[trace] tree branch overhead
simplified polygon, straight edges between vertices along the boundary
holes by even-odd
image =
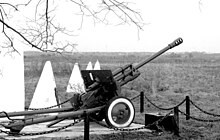
[[[75,29],[71,29],[62,23],[57,16],[59,10],[65,9],[65,7],[61,7],[63,2],[64,4],[73,6],[73,10],[62,16],[67,16],[67,14],[79,15],[81,18],[79,29],[83,28],[83,24],[85,18],[89,18],[93,20],[94,24],[99,23],[120,25],[121,24],[132,24],[137,27],[138,30],[142,30],[144,25],[142,21],[141,14],[137,11],[129,6],[134,4],[129,2],[124,1],[112,0],[96,0],[92,1],[86,0],[69,0],[63,1],[35,0],[37,1],[29,0],[25,0],[22,2],[0,2],[0,22],[2,25],[0,29],[2,34],[5,38],[4,41],[9,45],[3,46],[1,41],[0,47],[10,47],[16,50],[13,43],[13,37],[18,35],[27,44],[31,47],[41,51],[48,51],[61,52],[65,51],[69,47],[74,47],[77,45],[74,41]],[[16,17],[16,13],[26,12],[24,11],[29,8],[32,10],[23,14],[28,15],[24,18],[26,25],[21,25],[11,22],[11,18],[19,18],[21,17]],[[65,38],[70,38],[72,36],[69,41],[65,40],[59,40],[59,36],[62,34],[65,35]],[[112,23],[111,18],[114,16],[117,20],[118,23]],[[8,12],[12,9],[14,10],[9,17]],[[75,9],[79,9],[77,13]],[[78,25],[77,20],[75,25]],[[62,44],[62,46],[58,45]]]

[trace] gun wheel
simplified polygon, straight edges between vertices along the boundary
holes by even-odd
[[[106,123],[110,126],[120,128],[129,126],[132,122],[134,118],[135,114],[135,110],[133,105],[131,101],[128,99],[124,97],[113,97],[106,106],[106,112],[105,117]]]

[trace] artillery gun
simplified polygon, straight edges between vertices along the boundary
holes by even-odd
[[[85,84],[86,92],[82,94],[74,94],[72,98],[69,100],[72,106],[73,107],[67,107],[61,108],[40,110],[30,111],[26,111],[3,113],[0,114],[0,118],[6,117],[8,118],[16,116],[23,116],[39,114],[56,113],[60,112],[60,114],[51,116],[19,120],[15,121],[14,120],[3,126],[9,130],[12,132],[19,133],[24,126],[51,121],[55,121],[48,125],[49,127],[61,121],[69,118],[74,119],[82,119],[85,113],[98,121],[104,119],[108,125],[112,127],[121,128],[129,126],[132,122],[134,118],[135,114],[135,110],[133,104],[128,98],[120,96],[120,88],[127,83],[137,78],[141,73],[137,70],[165,52],[170,49],[181,44],[183,42],[182,38],[178,38],[175,40],[166,47],[145,60],[141,62],[136,65],[130,64],[126,65],[115,70],[113,72],[109,70],[83,70],[81,71]]]

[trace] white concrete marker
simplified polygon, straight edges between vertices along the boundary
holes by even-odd
[[[1,50],[0,55],[0,111],[12,112],[17,111],[24,111],[24,105],[25,105],[24,101],[25,97],[24,78],[24,66],[23,51],[24,50],[20,51],[18,49],[19,53],[15,52],[9,54],[2,52],[5,50]],[[18,118],[24,118],[22,117],[15,117]],[[0,120],[5,120],[5,118],[4,118]]]
[[[84,80],[83,80],[80,69],[78,63],[75,63],[73,70],[68,83],[66,92],[70,92],[77,93],[81,94],[85,92]]]
[[[87,70],[93,70],[91,61],[90,61],[87,66],[86,69]]]
[[[94,70],[101,70],[100,64],[98,60],[97,60],[94,66]]]
[[[55,94],[55,90],[56,86],[55,79],[53,73],[52,66],[50,61],[47,61],[45,64],[45,65],[42,72],[36,88],[30,105],[29,108],[43,108],[52,106],[57,105],[56,97]],[[55,114],[53,113],[52,113],[48,115]],[[54,107],[57,108],[59,107]]]

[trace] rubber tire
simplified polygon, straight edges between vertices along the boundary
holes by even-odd
[[[107,103],[105,110],[105,120],[108,125],[115,128],[121,128],[131,126],[129,125],[133,122],[135,115],[135,110],[134,106],[131,101],[127,98],[119,96],[117,96],[113,98]],[[120,124],[114,121],[112,117],[112,114],[111,114],[114,107],[119,104],[120,103],[121,103],[125,105],[125,106],[129,108],[129,115],[131,116],[129,116],[127,121],[121,124],[120,122]]]

